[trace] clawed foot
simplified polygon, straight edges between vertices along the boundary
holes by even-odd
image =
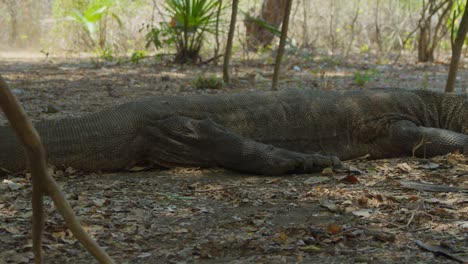
[[[339,158],[335,156],[325,156],[317,154],[315,154],[307,157],[304,162],[302,168],[298,168],[298,172],[308,173],[309,172],[316,172],[322,170],[323,168],[330,167],[340,167],[342,163],[341,162]]]

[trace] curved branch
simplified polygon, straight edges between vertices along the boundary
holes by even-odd
[[[47,172],[47,166],[45,158],[45,151],[38,134],[24,110],[20,105],[16,97],[12,94],[3,78],[0,75],[0,107],[4,112],[12,127],[15,131],[18,138],[23,144],[28,161],[29,168],[32,175],[33,189],[32,203],[33,207],[33,249],[36,259],[36,263],[42,263],[42,252],[41,247],[44,222],[42,198],[44,194],[48,194],[54,202],[58,211],[64,218],[65,222],[79,242],[101,263],[115,263],[84,230],[81,226],[77,218],[57,183]]]

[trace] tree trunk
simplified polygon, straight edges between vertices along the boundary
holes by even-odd
[[[248,48],[252,50],[256,50],[261,47],[271,44],[274,36],[270,31],[261,25],[252,20],[246,19],[244,23],[246,27],[247,44]],[[274,27],[278,28],[282,21],[284,17],[284,12],[288,0],[264,0],[262,6],[261,13],[255,18],[261,20]]]
[[[446,92],[453,92],[455,84],[458,68],[458,66],[463,46],[468,30],[468,9],[465,8],[463,16],[459,26],[458,32],[455,41],[452,45],[452,56],[449,69],[448,77],[445,89]],[[467,7],[468,5],[468,0],[467,1]]]
[[[308,13],[308,12],[310,9],[310,0],[304,0],[302,1],[303,5],[303,26],[302,31],[303,29],[302,45],[301,43],[302,48],[309,48],[310,44],[309,38],[310,40],[309,33]]]
[[[434,53],[441,39],[447,32],[447,27],[444,26],[447,21],[451,9],[453,4],[453,0],[425,0],[423,3],[423,9],[418,24],[419,31],[418,48],[418,62],[433,62],[435,58]],[[434,18],[437,25],[433,26],[431,22]]]
[[[108,15],[107,11],[106,11],[103,17],[98,23],[99,30],[98,34],[98,46],[102,51],[105,50],[106,46],[107,30]]]
[[[376,2],[374,18],[375,28],[375,40],[378,47],[379,54],[382,54],[383,50],[382,45],[382,40],[381,31],[380,20],[379,15],[381,11],[380,8],[380,0],[377,0]]]
[[[219,34],[219,25],[221,12],[223,4],[223,0],[219,0],[218,4],[218,8],[216,16],[215,35],[215,43],[216,43],[214,51],[214,63],[217,67],[218,63],[218,58],[220,45]]]
[[[423,22],[423,23],[420,27],[420,31],[418,43],[418,61],[421,62],[433,62],[434,60],[434,52],[431,48],[431,24],[430,19],[427,20]]]
[[[292,0],[287,0],[287,3],[283,18],[283,23],[281,31],[280,43],[278,49],[278,51],[276,59],[274,71],[272,85],[272,90],[277,90],[278,88],[278,80],[279,78],[282,59],[284,53],[285,45],[287,37],[288,29],[290,14],[292,6]]]
[[[233,0],[231,18],[229,31],[228,36],[225,53],[224,57],[223,68],[223,80],[226,85],[230,83],[229,70],[230,59],[232,51],[233,41],[235,28],[238,9],[238,6],[239,0]]]
[[[6,3],[8,6],[8,10],[11,20],[11,26],[10,37],[9,41],[11,46],[14,47],[16,43],[18,34],[18,6],[16,0],[7,0]]]

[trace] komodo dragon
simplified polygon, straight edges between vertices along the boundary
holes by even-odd
[[[145,162],[164,167],[185,166],[208,167],[222,167],[238,171],[258,174],[275,175],[316,171],[323,167],[340,164],[340,160],[351,159],[369,154],[373,158],[384,158],[416,155],[429,157],[456,151],[468,154],[468,96],[421,91],[387,90],[353,91],[332,91],[288,90],[279,92],[262,92],[182,97],[178,96],[163,96],[124,104],[96,113],[81,117],[42,121],[35,124],[42,138],[51,164],[66,167],[70,166],[82,171],[120,171]],[[0,127],[0,167],[10,171],[25,170],[25,160],[22,148],[11,129],[7,127]]]

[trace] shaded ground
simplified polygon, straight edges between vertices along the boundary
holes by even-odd
[[[238,174],[223,170],[180,169],[164,171],[83,174],[72,171],[56,171],[55,175],[86,228],[118,263],[175,263],[194,262],[217,263],[433,263],[457,263],[444,256],[437,256],[416,245],[417,240],[431,246],[439,246],[455,257],[468,259],[468,196],[468,159],[457,154],[427,160],[410,158],[374,161],[362,160],[347,162],[352,172],[333,172],[325,169],[321,174],[292,175],[285,177],[263,177]],[[203,75],[208,76],[220,69],[172,66],[163,62],[153,64],[109,66],[99,69],[81,61],[56,60],[52,63],[39,59],[4,59],[0,63],[0,72],[6,79],[34,119],[55,118],[80,115],[122,102],[159,94],[223,93],[243,90],[268,89],[271,66],[252,62],[235,66],[234,73],[236,80],[234,87],[221,90],[198,90],[193,88],[194,80]],[[287,71],[280,87],[295,87],[299,89],[360,89],[353,75],[357,72],[377,72],[363,87],[443,88],[447,66],[443,64],[403,65],[376,65],[369,63],[347,63],[327,58],[317,58],[312,61],[290,59],[285,67]],[[9,175],[0,184],[0,258],[0,262],[32,263],[30,235],[31,189],[29,175]],[[45,244],[46,262],[51,263],[89,263],[92,259],[73,238],[48,200],[47,211],[51,214],[47,221]],[[463,187],[466,192],[428,192],[415,185],[407,186],[406,181]],[[457,89],[462,92],[468,85],[467,71],[462,69]]]

